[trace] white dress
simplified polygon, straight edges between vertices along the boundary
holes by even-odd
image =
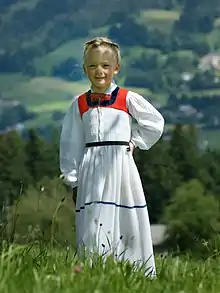
[[[89,253],[98,253],[106,256],[111,255],[120,260],[127,260],[133,263],[144,265],[150,271],[151,277],[155,275],[155,264],[149,219],[147,206],[139,174],[131,152],[127,150],[127,146],[100,146],[85,148],[85,143],[101,141],[131,141],[142,150],[148,150],[158,141],[164,131],[164,120],[161,114],[143,97],[136,93],[129,91],[126,98],[127,107],[131,116],[120,110],[105,107],[91,108],[81,117],[79,112],[77,96],[73,101],[64,118],[60,142],[60,168],[67,184],[73,188],[78,186],[76,206],[76,243],[78,249],[82,248]],[[117,86],[114,82],[105,93],[111,93]],[[135,124],[130,116],[134,117]]]

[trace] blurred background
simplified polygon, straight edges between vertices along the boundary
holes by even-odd
[[[60,125],[74,95],[84,92],[89,85],[82,71],[82,52],[84,42],[96,36],[106,36],[120,44],[122,57],[122,68],[117,80],[118,84],[140,93],[153,104],[163,115],[166,121],[165,132],[159,143],[148,152],[136,150],[134,156],[140,172],[149,208],[155,249],[162,252],[167,251],[200,253],[204,256],[219,247],[220,217],[219,209],[220,189],[220,0],[115,0],[103,2],[102,0],[0,0],[0,204],[1,212],[0,239],[10,242],[24,243],[34,241],[53,241],[56,245],[67,246],[74,246],[74,203],[72,199],[72,191],[65,187],[60,176],[58,160]]]

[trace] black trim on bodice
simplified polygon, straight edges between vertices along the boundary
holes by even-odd
[[[106,94],[92,93],[90,89],[86,94],[86,98],[87,104],[89,107],[95,107],[97,106],[106,107],[111,105],[114,104],[115,101],[119,90],[119,87],[115,87],[117,88],[110,94]]]

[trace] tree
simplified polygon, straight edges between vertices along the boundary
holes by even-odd
[[[207,149],[202,155],[201,160],[201,164],[202,168],[200,168],[199,172],[199,176],[198,176],[200,180],[203,184],[205,188],[216,195],[220,200],[220,151],[218,150],[211,150]]]
[[[52,76],[56,76],[70,81],[78,81],[82,79],[83,77],[83,72],[79,61],[76,59],[72,57],[69,58],[59,64],[55,65],[52,70]]]
[[[12,131],[7,133],[0,136],[0,195],[1,205],[3,202],[10,205],[14,200],[20,194],[21,188],[28,186],[28,173],[26,169],[25,163],[25,159],[26,155],[24,149],[24,142],[20,135],[16,131]]]
[[[171,157],[172,157],[177,168],[177,172],[181,175],[183,182],[194,178],[197,178],[198,174],[199,166],[199,155],[197,143],[197,133],[196,129],[194,125],[185,125],[177,124],[173,130],[170,142],[169,151]]]
[[[171,69],[175,75],[175,72],[179,72],[180,74],[185,72],[189,72],[190,71],[196,67],[198,63],[198,59],[197,55],[193,52],[191,51],[184,50],[180,51],[175,51],[169,54],[166,61],[165,67],[167,68],[167,67]]]
[[[36,130],[32,129],[28,131],[28,136],[25,147],[26,153],[26,166],[29,173],[31,177],[31,182],[34,186],[45,176],[52,178],[57,175],[58,177],[58,155],[57,144],[49,143],[45,141],[37,134]]]
[[[190,33],[195,33],[199,32],[203,33],[207,33],[212,31],[216,14],[216,8],[218,5],[217,0],[212,0],[208,1],[204,0],[185,0],[184,7],[181,14],[179,19],[176,24],[175,23],[177,29]]]
[[[219,88],[220,84],[220,83],[218,80],[217,74],[216,74],[215,70],[210,70],[205,72],[201,71],[197,71],[190,82],[189,81],[189,86],[192,91],[200,91],[210,89],[214,89]]]
[[[176,171],[176,167],[173,162],[172,157],[169,156],[167,142],[161,139],[155,146],[148,151],[144,151],[144,152],[136,150],[135,153],[135,158],[141,178],[148,206],[151,223],[158,223],[163,213],[164,208],[167,203],[172,195],[173,192],[180,183],[180,179],[179,175]]]
[[[124,21],[124,22],[119,25],[117,24],[113,25],[109,30],[109,34],[108,32],[110,38],[114,39],[122,45],[125,46],[146,45],[148,37],[148,30],[144,25],[138,24],[134,18],[135,17],[128,16]]]
[[[197,248],[201,248],[204,242],[212,240],[215,235],[220,232],[220,222],[219,203],[212,194],[207,194],[203,185],[196,178],[178,187],[169,204],[164,211],[163,221],[167,226],[167,233],[168,237],[166,242],[168,246],[174,249],[179,249],[180,252],[192,251],[195,253]]]

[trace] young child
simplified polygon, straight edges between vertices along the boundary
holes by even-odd
[[[164,125],[164,120],[162,116],[148,101],[138,94],[119,87],[114,81],[114,76],[120,71],[120,47],[107,38],[96,38],[84,44],[83,69],[91,84],[90,90],[74,99],[64,118],[61,134],[60,147],[60,168],[67,184],[73,188],[77,187],[76,216],[76,240],[77,248],[92,253],[96,252],[102,255],[113,255],[116,259],[129,261],[141,265],[145,265],[149,275],[155,276],[155,265],[148,211],[140,177],[132,155],[133,150],[136,146],[142,150],[148,150],[157,142],[163,133]]]

